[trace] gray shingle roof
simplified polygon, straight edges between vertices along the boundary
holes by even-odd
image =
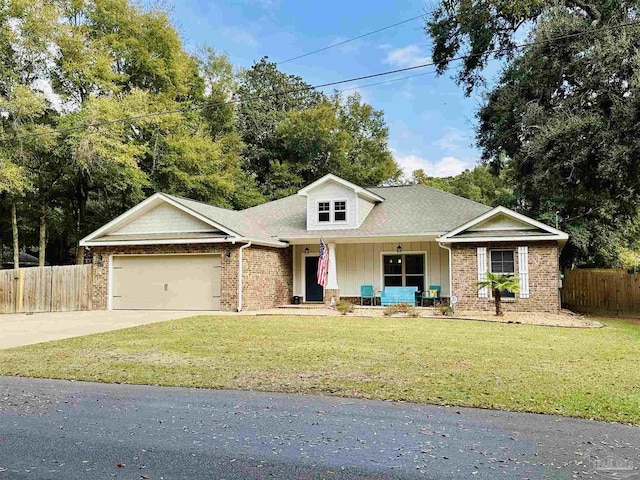
[[[384,198],[384,202],[378,203],[372,210],[358,229],[331,230],[325,234],[334,238],[349,238],[396,235],[410,235],[443,234],[489,211],[491,207],[445,192],[422,185],[368,188],[368,190]],[[173,200],[242,236],[258,240],[273,241],[277,239],[284,241],[295,238],[318,237],[318,231],[306,231],[306,196],[293,195],[241,211],[234,211],[171,195],[166,195]]]
[[[445,192],[422,185],[368,188],[372,192],[386,199],[376,205],[358,229],[331,230],[330,237],[368,237],[372,236],[438,234],[445,233],[489,211],[491,207]],[[294,195],[251,208],[240,212],[251,219],[252,224],[260,225],[261,229],[284,240],[299,237],[318,237],[318,231],[306,231],[306,198],[298,195]]]

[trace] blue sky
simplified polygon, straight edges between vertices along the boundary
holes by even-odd
[[[282,0],[234,0],[225,2],[212,0],[182,0],[173,5],[174,20],[188,50],[195,51],[199,45],[208,44],[220,52],[226,52],[235,66],[248,67],[265,54],[273,61],[280,61],[425,13],[426,5],[420,1],[402,0],[379,2],[325,0],[321,2]],[[367,84],[392,78],[387,77],[341,86],[340,89],[357,87],[366,102],[384,111],[390,134],[390,146],[396,159],[407,173],[422,167],[430,176],[444,176],[456,174],[467,168],[472,168],[480,155],[474,145],[474,113],[480,100],[478,96],[466,98],[463,91],[450,77],[450,72],[442,77],[427,75],[377,86],[362,87]],[[310,84],[319,84],[430,62],[430,46],[420,19],[333,49],[283,64],[279,68],[285,72],[299,75]],[[427,68],[397,76],[419,74],[433,69]]]

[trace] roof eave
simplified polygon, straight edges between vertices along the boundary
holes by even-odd
[[[271,241],[267,240],[245,237],[234,237],[222,238],[218,237],[214,238],[186,239],[150,239],[146,240],[140,239],[108,241],[85,241],[84,239],[80,242],[80,246],[87,247],[114,246],[156,245],[187,244],[204,244],[227,243],[235,244],[236,243],[251,243],[255,245],[283,248],[289,247],[288,243],[282,241],[276,240]]]

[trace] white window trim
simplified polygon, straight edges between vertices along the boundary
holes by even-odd
[[[403,251],[399,253],[391,251],[384,251],[380,253],[380,291],[385,289],[384,280],[385,276],[384,271],[384,257],[387,256],[410,255],[423,255],[424,259],[424,272],[423,276],[424,288],[427,288],[429,285],[428,279],[429,280],[428,272],[429,270],[427,260],[428,262],[428,258],[427,251]],[[403,287],[406,282],[406,277],[404,271],[405,268],[403,263],[403,271],[402,275],[403,281]],[[419,276],[417,275],[410,275],[413,276]]]
[[[332,213],[331,200],[320,200],[320,199],[316,201],[316,209],[315,214],[316,216],[315,221],[316,219],[316,224],[321,225],[331,224],[332,222]],[[320,212],[319,207],[320,203],[329,203],[329,211],[324,211]],[[320,213],[328,213],[329,215],[329,220],[327,221],[321,221],[319,218]]]
[[[349,199],[345,198],[327,199],[316,199],[315,219],[316,225],[343,225],[348,224],[350,219],[349,212]],[[335,221],[335,202],[345,202],[345,221]],[[320,221],[319,218],[320,213],[319,206],[320,203],[329,203],[329,221]]]
[[[331,219],[334,224],[343,224],[348,223],[349,219],[348,210],[348,199],[336,199],[331,202]],[[345,207],[344,211],[345,215],[345,220],[336,221],[335,219],[336,207],[336,203],[338,202],[344,202]]]
[[[493,273],[491,266],[492,266],[492,252],[502,252],[509,251],[513,253],[514,259],[514,272],[512,272],[512,276],[518,277],[518,271],[516,267],[518,263],[518,253],[516,248],[494,248],[492,249],[488,249],[487,262],[487,271]],[[501,299],[502,301],[513,302],[518,298],[518,294],[513,293],[514,297],[502,297]],[[489,298],[493,300],[493,292],[489,288]],[[500,273],[505,273],[503,272],[497,272]]]

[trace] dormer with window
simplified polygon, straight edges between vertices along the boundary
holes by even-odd
[[[299,191],[298,194],[307,197],[307,230],[321,230],[354,229],[359,227],[376,204],[383,201],[383,198],[363,188],[330,174]]]

